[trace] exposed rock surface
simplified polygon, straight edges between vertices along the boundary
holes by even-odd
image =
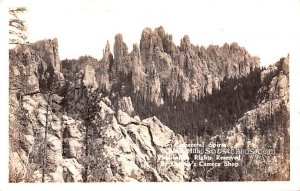
[[[27,46],[21,46],[10,52],[11,61],[10,110],[10,130],[12,135],[11,140],[10,162],[11,171],[16,174],[20,174],[20,181],[42,182],[43,168],[45,169],[44,182],[78,182],[87,181],[91,182],[108,181],[187,181],[189,171],[188,152],[180,135],[175,135],[173,131],[166,127],[155,117],[141,121],[138,116],[134,116],[134,110],[130,97],[120,98],[116,103],[119,111],[113,111],[113,105],[110,100],[99,92],[98,85],[95,75],[95,71],[91,64],[87,64],[74,76],[72,81],[67,81],[66,85],[59,84],[60,92],[52,91],[53,87],[47,85],[51,79],[54,84],[62,80],[50,77],[61,74],[55,64],[60,65],[53,58],[48,64],[42,59],[47,59],[57,52],[52,41],[41,41],[35,44]],[[180,157],[175,165],[170,164],[162,165],[160,155],[172,152]],[[122,44],[122,37],[115,37],[118,41],[115,50],[120,58],[127,55],[126,45]],[[54,52],[46,51],[41,56],[38,50],[43,51],[47,49],[52,46]],[[28,79],[21,87],[21,77]],[[171,148],[183,146],[174,152]],[[19,141],[15,137],[18,131]],[[30,172],[32,178],[28,178]],[[44,82],[46,86],[41,87]]]
[[[44,61],[49,65],[51,65],[53,69],[59,72],[61,71],[61,65],[58,50],[58,43],[57,39],[52,39],[54,40],[48,39],[50,40],[45,40],[39,41],[31,45],[32,48],[42,59]]]
[[[229,44],[225,44],[221,47],[212,45],[206,48],[193,45],[186,34],[182,39],[179,47],[173,44],[172,35],[167,34],[162,27],[158,27],[154,31],[150,28],[145,28],[142,32],[139,46],[135,43],[131,53],[128,52],[128,48],[121,34],[116,34],[113,49],[114,56],[110,51],[110,46],[108,42],[103,52],[103,57],[96,69],[96,76],[102,88],[109,91],[116,84],[120,83],[126,95],[127,88],[132,88],[135,93],[139,93],[144,97],[159,105],[163,103],[162,93],[165,91],[170,95],[177,96],[181,96],[186,100],[198,98],[207,94],[211,94],[214,89],[218,90],[220,87],[220,83],[224,78],[228,78],[245,76],[255,69],[259,67],[259,59],[250,55],[247,51],[236,43]],[[65,66],[70,63],[64,61]],[[119,88],[112,90],[119,92]]]
[[[27,96],[23,103],[25,111],[28,112],[29,127],[33,128],[33,131],[22,134],[25,138],[22,147],[27,156],[24,156],[26,161],[30,160],[36,165],[41,164],[43,157],[43,144],[45,128],[46,123],[51,124],[47,139],[47,172],[45,180],[48,182],[81,182],[83,178],[84,165],[81,161],[88,156],[89,160],[94,160],[98,161],[90,167],[87,181],[185,181],[188,177],[189,164],[188,159],[188,151],[184,147],[180,150],[176,150],[175,154],[179,156],[181,161],[176,161],[176,165],[161,166],[157,156],[171,152],[171,147],[184,145],[183,139],[180,135],[175,135],[169,128],[161,124],[157,118],[148,119],[141,121],[120,110],[115,118],[113,111],[102,101],[99,103],[92,103],[101,111],[95,111],[95,119],[88,124],[80,120],[75,120],[71,117],[65,115],[49,113],[48,121],[45,120],[47,103],[41,93],[33,96]],[[22,170],[24,164],[20,160],[17,153],[13,152],[12,159],[15,163],[11,163],[18,172]],[[41,181],[42,173],[41,168],[34,172],[34,181]],[[85,157],[84,149],[90,150],[89,155]],[[86,139],[88,139],[89,145],[87,149],[85,139]],[[93,133],[87,135],[86,128],[88,128],[89,133]],[[30,139],[26,139],[29,135]]]
[[[164,28],[160,27],[153,31],[149,28],[144,29],[140,43],[142,62],[148,72],[148,76],[150,76],[152,72],[154,81],[156,76],[159,76],[158,84],[163,84],[167,87],[167,92],[174,95],[182,95],[183,98],[187,100],[191,97],[203,96],[203,95],[212,93],[212,89],[218,89],[220,81],[221,81],[225,78],[245,76],[254,68],[259,66],[259,58],[251,57],[245,49],[240,47],[235,43],[230,45],[226,44],[222,47],[214,46],[209,46],[207,49],[191,44],[189,37],[186,35],[182,38],[179,49],[172,41],[172,36],[165,33]],[[155,92],[159,94],[159,88],[157,88]]]
[[[59,182],[144,181],[148,182],[221,180],[221,173],[215,173],[211,179],[200,173],[195,175],[195,171],[190,164],[190,157],[183,138],[160,121],[162,115],[169,117],[165,113],[141,120],[133,106],[132,95],[138,95],[143,102],[157,106],[157,112],[163,104],[174,102],[177,96],[184,99],[179,104],[188,100],[192,103],[221,89],[221,82],[229,78],[236,79],[247,76],[250,72],[259,67],[259,59],[250,55],[246,50],[235,43],[225,44],[221,47],[212,45],[206,48],[193,45],[186,34],[182,39],[178,47],[173,43],[172,36],[166,33],[161,26],[153,30],[147,27],[142,32],[140,44],[133,44],[133,50],[129,52],[121,34],[116,34],[112,55],[108,41],[103,52],[103,58],[98,60],[88,56],[81,57],[77,60],[65,60],[61,63],[59,59],[57,40],[47,40],[28,45],[23,45],[10,50],[10,82],[9,86],[10,100],[9,115],[10,131],[10,180],[17,182],[41,182],[44,174],[44,182]],[[207,137],[207,119],[202,119],[205,132],[197,133],[195,137],[213,141],[220,140],[235,149],[247,148],[276,147],[281,154],[277,156],[250,160],[257,167],[262,166],[262,168],[256,168],[247,174],[247,165],[239,172],[232,172],[232,180],[268,180],[269,176],[277,180],[288,180],[289,151],[286,146],[289,142],[289,58],[287,57],[259,72],[262,85],[257,94],[257,104],[252,108],[247,110],[242,117],[237,119],[233,128],[220,134],[219,136]],[[231,117],[229,111],[223,116],[212,116],[212,118]],[[170,112],[178,112],[176,105],[172,105]],[[242,103],[244,91],[240,91],[242,95],[236,95]],[[253,174],[260,172],[259,179],[253,178]],[[183,129],[180,133],[184,135],[190,129]],[[172,156],[171,162],[165,159]],[[199,128],[195,123],[193,128]],[[277,165],[283,163],[282,167]]]
[[[167,127],[161,124],[157,119],[153,118],[141,121],[136,120],[124,112],[120,111],[117,115],[117,119],[111,114],[105,112],[105,124],[94,131],[94,136],[91,145],[94,155],[99,156],[101,161],[104,165],[95,164],[95,166],[91,167],[91,174],[96,173],[93,169],[97,169],[100,168],[103,174],[97,176],[95,174],[88,178],[91,181],[156,181],[183,181],[187,179],[189,166],[188,159],[188,153],[187,149],[177,150],[175,153],[181,157],[181,161],[177,161],[176,166],[169,165],[167,166],[161,166],[161,161],[157,158],[161,155],[171,151],[171,148],[176,145],[183,145],[184,143],[181,136],[177,136]]]
[[[255,108],[247,112],[240,118],[232,129],[219,135],[219,137],[225,136],[227,138],[223,140],[229,148],[242,149],[252,149],[253,151],[262,150],[267,151],[264,153],[274,153],[272,154],[260,154],[243,156],[243,159],[241,163],[242,174],[237,175],[242,177],[247,180],[254,180],[258,179],[263,180],[274,180],[278,179],[283,180],[289,180],[289,169],[290,161],[289,157],[290,143],[290,132],[289,128],[290,124],[289,113],[290,113],[289,100],[289,70],[288,61],[289,57],[287,57],[270,66],[262,71],[262,78],[264,79],[271,76],[267,94],[262,102]],[[259,90],[262,91],[267,87],[263,87]],[[246,167],[251,164],[250,168]],[[257,174],[254,178],[253,174]]]
[[[124,98],[120,98],[118,101],[118,107],[120,110],[129,114],[132,115],[134,114],[134,110],[131,99],[130,97],[122,97]]]
[[[86,87],[98,87],[98,85],[96,81],[95,72],[95,70],[89,65],[87,65],[85,69],[85,73],[84,75],[83,82]]]
[[[60,92],[62,87],[64,86],[65,79],[62,73],[60,73],[60,62],[57,50],[57,40],[41,41],[31,45],[27,46],[26,45],[18,46],[14,49],[10,50],[10,86],[12,90],[18,91],[22,90],[21,94],[32,94],[37,92],[41,92],[43,93],[51,89],[57,91],[55,92]],[[39,51],[34,50],[39,48]]]

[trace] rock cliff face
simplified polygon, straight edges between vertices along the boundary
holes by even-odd
[[[53,69],[59,72],[60,70],[61,72],[61,67],[59,55],[58,50],[58,43],[57,39],[52,39],[54,40],[48,39],[50,40],[45,40],[39,41],[31,45],[32,49],[48,64],[52,66]]]
[[[168,93],[174,95],[181,95],[186,101],[190,98],[194,98],[203,96],[207,94],[211,94],[213,89],[220,89],[219,84],[224,78],[239,77],[246,75],[255,68],[259,66],[259,58],[251,57],[245,49],[240,47],[236,43],[230,44],[232,45],[225,44],[221,47],[211,45],[206,50],[206,48],[193,45],[187,35],[183,37],[178,48],[172,41],[172,35],[166,34],[163,28],[159,27],[153,31],[149,28],[144,29],[141,37],[140,46],[142,61],[148,74],[149,77],[152,73],[154,77],[158,76],[159,80],[158,84],[163,84],[166,88]],[[157,88],[155,92],[160,93],[159,88]]]
[[[290,161],[289,157],[290,145],[290,134],[289,125],[290,121],[289,116],[290,111],[289,100],[289,57],[283,58],[263,71],[262,81],[266,80],[266,75],[273,76],[267,88],[268,92],[266,96],[258,107],[245,113],[243,117],[239,119],[233,131],[230,131],[231,135],[229,138],[229,142],[235,146],[242,148],[244,147],[256,149],[269,148],[276,148],[276,155],[266,155],[264,159],[257,157],[251,157],[250,159],[254,167],[251,170],[244,174],[244,179],[254,180],[255,178],[251,175],[256,171],[258,178],[262,180],[277,180],[275,179],[289,180],[290,174],[289,176]],[[262,92],[265,87],[264,87],[259,90]]]
[[[86,181],[90,182],[109,181],[182,181],[187,180],[189,171],[188,152],[184,144],[183,138],[161,123],[156,117],[140,120],[138,116],[133,116],[134,110],[130,97],[125,97],[115,102],[119,111],[114,111],[111,101],[99,91],[97,82],[95,78],[95,70],[88,64],[74,76],[74,82],[60,83],[65,82],[63,78],[58,78],[62,75],[52,62],[42,60],[52,55],[52,51],[44,51],[51,41],[41,41],[36,44],[18,47],[10,53],[11,74],[10,85],[10,177],[12,181],[41,182],[44,178],[44,182],[79,182]],[[162,164],[162,157],[167,154],[179,156],[176,165],[168,164]],[[36,50],[38,44],[44,54],[39,54]],[[21,84],[23,77],[26,81],[22,87]],[[54,85],[58,83],[57,87],[49,84],[50,79]],[[174,147],[181,148],[174,151]],[[57,46],[52,49],[57,50]]]
[[[290,132],[289,128],[290,124],[289,113],[290,113],[289,100],[289,57],[286,57],[265,69],[262,69],[261,76],[261,81],[262,85],[258,92],[257,98],[259,103],[252,109],[244,113],[242,117],[238,119],[233,127],[214,136],[210,137],[210,141],[224,143],[228,148],[241,149],[248,149],[254,151],[260,150],[270,154],[243,155],[239,167],[232,169],[214,169],[210,177],[205,177],[205,181],[240,180],[289,180],[290,176]],[[194,178],[197,178],[202,170],[194,168],[195,173]]]

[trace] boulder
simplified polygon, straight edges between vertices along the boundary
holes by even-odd
[[[18,153],[16,152],[10,152],[9,155],[9,164],[10,174],[11,176],[15,176],[15,178],[22,177],[23,173],[27,171],[26,170],[25,166],[22,161]],[[20,181],[23,179],[18,180]]]
[[[128,115],[133,115],[134,111],[134,110],[131,99],[130,97],[123,97],[119,99],[118,102],[118,108],[124,112],[130,114]]]
[[[96,80],[94,67],[93,69],[91,66],[87,65],[85,69],[84,74],[83,83],[85,87],[98,87],[97,81]]]
[[[73,158],[69,159],[64,159],[62,165],[63,169],[63,173],[64,181],[67,182],[81,182],[83,181],[82,176],[83,166],[77,162],[77,160]]]
[[[117,119],[119,124],[124,125],[128,125],[129,123],[136,122],[136,120],[132,118],[129,114],[124,112],[120,110],[117,112]]]

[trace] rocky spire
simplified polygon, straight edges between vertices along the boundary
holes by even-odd
[[[191,48],[191,44],[190,39],[188,35],[186,35],[181,39],[180,46],[180,51],[185,52],[190,50]]]
[[[60,72],[61,71],[61,67],[59,55],[58,50],[58,42],[56,38],[55,39],[43,40],[37,42],[33,44],[32,43],[32,47],[47,64],[53,67],[53,69]]]
[[[128,49],[127,45],[123,42],[123,38],[122,33],[121,35],[120,33],[115,36],[114,51],[114,58],[117,60],[122,59],[120,58],[124,57],[128,55]]]

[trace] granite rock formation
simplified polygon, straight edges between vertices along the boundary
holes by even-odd
[[[255,69],[259,67],[259,59],[250,55],[247,51],[236,43],[229,44],[225,44],[221,47],[212,45],[207,48],[196,46],[191,43],[189,38],[186,34],[181,41],[180,46],[176,46],[173,42],[172,35],[166,33],[163,27],[158,27],[153,32],[151,28],[145,28],[142,32],[139,46],[135,43],[130,54],[128,48],[121,34],[116,35],[112,54],[110,50],[110,44],[107,43],[103,52],[103,57],[96,68],[96,77],[103,88],[110,91],[115,84],[121,83],[125,94],[131,88],[135,93],[139,93],[145,98],[150,100],[158,105],[162,104],[164,100],[162,94],[164,90],[170,95],[183,97],[186,100],[199,98],[212,93],[213,89],[220,90],[220,82],[226,78],[240,77],[245,76]],[[63,67],[67,68],[71,63],[66,60],[63,63]],[[119,87],[116,92],[120,92]]]
[[[90,182],[141,181],[145,182],[182,181],[200,181],[289,180],[289,56],[266,68],[260,68],[258,58],[251,55],[236,43],[205,47],[193,45],[186,34],[178,46],[173,43],[172,35],[166,33],[162,26],[155,29],[145,28],[142,32],[139,45],[134,43],[131,53],[121,34],[116,34],[112,52],[108,41],[105,47],[102,59],[98,60],[89,56],[83,56],[77,59],[59,61],[57,39],[40,41],[29,45],[20,45],[10,50],[9,81],[9,140],[10,182]],[[233,148],[276,148],[279,155],[262,158],[245,157],[240,167],[235,169],[213,168],[195,168],[191,154],[186,146],[187,142],[223,142]],[[181,129],[176,129],[179,123]]]
[[[11,71],[10,88],[10,171],[11,179],[17,182],[41,182],[44,178],[44,182],[72,182],[131,181],[184,181],[188,179],[189,168],[188,153],[182,138],[160,122],[156,117],[140,120],[138,116],[133,116],[134,110],[130,97],[124,97],[116,102],[118,111],[114,111],[111,101],[99,91],[94,68],[88,64],[72,77],[73,81],[66,81],[54,76],[63,76],[58,68],[54,68],[53,60],[46,62],[42,59],[47,59],[52,55],[52,51],[46,51],[51,41],[39,41],[38,45],[43,54],[36,51],[36,44],[20,46],[10,52]],[[168,154],[174,154],[179,158],[175,165],[167,164],[162,165],[162,156]],[[58,86],[49,85],[50,80]],[[181,148],[174,151],[174,147]],[[57,46],[51,49],[57,50]]]

